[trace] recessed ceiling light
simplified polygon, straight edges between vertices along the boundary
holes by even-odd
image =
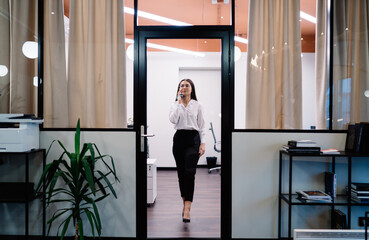
[[[0,65],[0,77],[3,77],[7,75],[8,73],[8,68],[4,65]]]
[[[34,75],[33,82],[34,87],[38,87],[38,78],[39,77],[35,76]]]
[[[28,58],[33,59],[34,59],[38,57],[38,43],[34,41],[27,41],[23,44],[22,49],[23,54]]]
[[[187,23],[164,17],[157,15],[153,14],[138,10],[138,16],[141,17],[164,23],[171,24],[169,25],[184,26],[192,26],[192,24]],[[126,7],[124,7],[124,12],[128,14],[134,14],[134,9]]]
[[[300,11],[300,17],[315,24],[317,23],[317,22],[316,18],[302,11]]]
[[[246,44],[248,44],[248,39],[236,36],[234,38],[235,41],[240,42]]]
[[[369,98],[369,90],[366,90],[364,93],[365,97]]]
[[[205,57],[205,54],[200,52],[191,51],[177,48],[171,47],[166,46],[152,43],[147,43],[147,47],[163,50],[173,52],[179,53],[196,56],[201,57]],[[133,43],[135,42],[131,39],[127,39],[126,37],[126,43]]]

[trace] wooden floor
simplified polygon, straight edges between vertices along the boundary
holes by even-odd
[[[157,178],[158,193],[157,198],[155,203],[147,208],[148,220],[148,238],[182,238],[189,237],[220,238],[220,174],[215,171],[209,174],[207,168],[198,168],[195,181],[195,189],[194,198],[191,210],[191,222],[186,224],[182,222],[182,200],[179,193],[178,180],[176,170],[159,170]]]

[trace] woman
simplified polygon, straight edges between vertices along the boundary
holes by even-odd
[[[194,191],[194,185],[196,169],[199,158],[205,153],[205,124],[203,116],[203,107],[198,103],[193,82],[189,79],[182,79],[178,85],[176,102],[172,106],[170,110],[169,119],[174,125],[174,128],[177,130],[173,138],[173,153],[176,163],[180,190],[183,203],[183,207],[182,218],[185,223],[190,222],[190,212]]]

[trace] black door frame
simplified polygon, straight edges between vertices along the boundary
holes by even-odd
[[[221,61],[221,111],[222,115],[221,126],[221,132],[222,150],[221,155],[222,163],[221,186],[221,239],[231,239],[231,151],[232,131],[234,128],[234,33],[231,26],[192,26],[188,27],[166,26],[136,27],[135,38],[135,43],[134,80],[134,113],[136,137],[136,233],[137,239],[147,239],[147,213],[146,209],[147,205],[146,200],[147,196],[146,189],[147,185],[146,180],[147,175],[146,168],[146,147],[147,141],[144,142],[144,152],[141,151],[141,139],[140,132],[141,126],[144,126],[144,133],[146,133],[147,119],[147,54],[147,49],[146,44],[148,39],[221,39]]]

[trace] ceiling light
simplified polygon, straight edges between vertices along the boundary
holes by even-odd
[[[153,20],[160,22],[165,23],[172,25],[181,26],[192,26],[192,24],[187,23],[175,20],[157,15],[149,13],[142,11],[139,10],[137,15],[140,17],[141,17]],[[128,14],[134,14],[134,9],[126,7],[124,7],[124,12]]]
[[[33,59],[34,59],[38,57],[38,43],[34,41],[27,41],[23,44],[22,49],[23,54],[28,58]]]
[[[130,59],[132,62],[134,59],[134,45],[132,44],[130,44],[127,49],[126,53],[129,60]]]
[[[4,65],[0,65],[0,77],[3,77],[7,75],[8,73],[8,68]]]
[[[174,52],[191,55],[202,57],[205,57],[205,54],[203,53],[192,51],[182,49],[171,47],[166,46],[157,44],[149,43],[147,43],[147,47],[163,50],[167,51]],[[125,39],[126,43],[133,43],[135,42],[131,39],[127,39],[127,38]]]
[[[240,42],[246,44],[248,44],[248,39],[236,36],[234,38],[235,41]]]
[[[38,78],[39,77],[35,76],[34,75],[33,82],[34,87],[38,87]]]
[[[181,53],[191,55],[202,57],[205,57],[205,54],[198,52],[191,51],[177,48],[170,47],[157,44],[149,43],[147,43],[147,47],[156,48],[156,49],[165,50],[167,51]]]
[[[364,93],[365,97],[369,98],[369,90],[366,90]]]
[[[212,4],[217,4],[221,3],[225,4],[229,4],[229,0],[212,0]]]
[[[234,57],[234,61],[237,62],[241,57],[241,51],[239,47],[235,46],[234,48],[234,52],[235,56]]]
[[[316,18],[302,11],[300,11],[300,17],[315,24],[317,23],[317,22]]]

